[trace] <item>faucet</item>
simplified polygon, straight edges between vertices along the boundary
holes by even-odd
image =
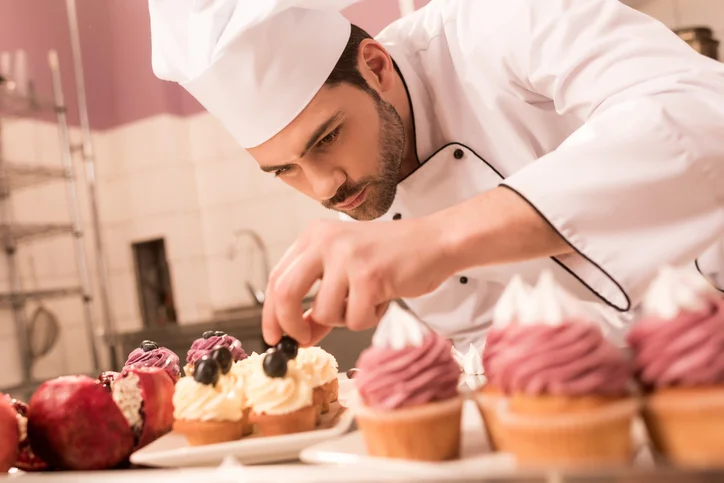
[[[227,256],[231,261],[236,257],[237,251],[236,247],[240,238],[247,237],[254,243],[262,255],[262,262],[264,273],[265,284],[269,281],[270,267],[268,250],[266,245],[260,235],[256,232],[250,229],[242,229],[234,232],[234,239],[228,250]],[[246,288],[257,306],[263,306],[265,299],[265,294],[264,290],[255,289],[253,285],[247,279],[246,284]]]

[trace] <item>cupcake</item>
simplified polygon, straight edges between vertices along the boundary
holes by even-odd
[[[217,354],[222,350],[196,361],[193,377],[184,377],[176,384],[173,400],[175,421],[173,425],[173,431],[184,435],[191,446],[195,446],[239,440],[242,436],[246,426],[243,395],[238,389],[236,384],[223,378],[229,374],[231,364],[223,367],[216,359],[224,359]]]
[[[453,357],[458,364],[461,372],[459,382],[459,389],[465,391],[474,391],[481,387],[485,381],[482,359],[480,353],[473,344],[470,344],[467,352],[463,353],[458,351],[453,347],[452,352]]]
[[[313,402],[313,390],[308,380],[284,352],[277,349],[271,349],[261,356],[260,365],[252,369],[249,376],[246,380],[246,393],[251,412],[250,417],[257,429],[258,433],[264,436],[270,436],[303,432],[313,430],[316,422],[316,411]]]
[[[677,464],[695,466],[719,466],[724,464],[724,352],[724,300],[699,274],[665,267],[652,283],[644,297],[641,316],[628,335],[628,340],[634,356],[635,375],[646,393],[643,415],[654,447],[666,457]]]
[[[309,380],[314,392],[313,396],[315,404],[320,415],[328,413],[330,408],[330,404],[337,401],[338,397],[338,365],[336,359],[326,351],[319,347],[310,347],[306,348],[300,348],[295,361],[299,369]]]
[[[569,466],[626,464],[632,459],[631,428],[639,404],[631,394],[631,367],[624,354],[604,337],[603,333],[580,303],[556,284],[550,272],[543,272],[535,288],[527,292],[519,281],[501,298],[496,330],[486,349],[487,354],[484,363],[490,387],[505,396],[489,398],[484,391],[477,394],[478,402],[486,412],[494,414],[495,429],[506,451],[513,453],[521,466]]]
[[[262,370],[262,354],[254,352],[252,354],[243,359],[233,363],[231,371],[238,379],[245,380],[249,378],[254,370]]]
[[[228,392],[232,391],[237,392],[240,396],[243,414],[242,421],[244,422],[243,435],[248,435],[252,433],[253,427],[249,422],[250,408],[247,404],[245,387],[246,383],[246,378],[237,371],[234,370],[234,365],[239,364],[250,359],[249,357],[240,362],[234,363],[231,351],[225,347],[220,347],[212,351],[207,357],[216,360],[219,365],[221,373],[218,384],[222,385],[222,390]]]
[[[180,362],[179,358],[174,352],[164,347],[160,347],[154,341],[144,340],[139,347],[130,353],[124,366],[124,370],[128,368],[157,367],[165,370],[175,383],[181,377]],[[100,380],[105,383],[104,377]],[[108,374],[104,373],[107,379]]]
[[[373,338],[371,347],[362,352],[357,363],[360,372],[354,379],[361,401],[355,411],[357,424],[363,435],[368,454],[372,456],[427,461],[440,461],[458,458],[460,450],[462,401],[457,389],[460,370],[451,353],[451,344],[428,329],[410,313],[393,303],[378,326]]]
[[[207,331],[202,334],[202,337],[194,341],[187,353],[186,362],[186,366],[184,366],[184,370],[187,375],[193,375],[194,367],[197,361],[208,355],[214,349],[221,347],[226,347],[231,351],[234,362],[240,361],[247,358],[247,354],[243,350],[241,342],[234,337],[227,334],[222,331]]]
[[[492,376],[495,372],[497,363],[502,354],[499,349],[501,340],[505,339],[507,333],[505,327],[517,320],[518,307],[525,305],[532,289],[518,276],[514,276],[496,304],[493,316],[493,324],[487,335],[482,357],[483,372],[485,373],[486,383],[476,391],[478,407],[485,424],[486,433],[491,450],[496,451],[506,451],[497,417],[497,413],[494,409],[499,404],[505,401],[505,395],[500,388],[491,383]]]

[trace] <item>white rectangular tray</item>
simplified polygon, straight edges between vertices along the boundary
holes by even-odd
[[[130,460],[135,465],[172,468],[208,466],[219,466],[227,457],[233,457],[241,464],[257,464],[296,460],[301,450],[311,445],[340,436],[350,430],[354,421],[351,411],[344,409],[333,427],[295,434],[266,437],[250,437],[237,441],[193,447],[189,446],[184,436],[174,433],[169,433],[131,455]],[[352,381],[340,377],[339,401],[341,405],[346,406]]]

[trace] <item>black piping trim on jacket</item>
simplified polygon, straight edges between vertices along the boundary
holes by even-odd
[[[619,283],[606,271],[602,267],[592,260],[573,245],[548,219],[535,205],[517,190],[507,185],[502,184],[498,186],[508,189],[516,194],[537,212],[537,213],[550,227],[554,231],[580,256],[586,260],[604,274],[623,294],[626,300],[627,308],[621,308],[615,305],[597,291],[590,286],[580,277],[555,257],[549,257],[555,262],[587,288],[607,305],[623,313],[631,309],[631,302],[629,296]]]
[[[705,275],[704,274],[700,268],[698,261],[698,259],[695,259],[694,263],[697,270],[708,283],[718,291],[722,293],[724,293],[724,289],[719,287],[713,282]]]
[[[534,204],[519,192],[507,185],[501,184],[497,186],[508,189],[516,194],[535,210],[540,217],[580,256],[586,260],[600,271],[619,289],[626,299],[626,308],[619,307],[614,304],[588,284],[580,277],[564,264],[555,257],[548,257],[552,260],[572,276],[607,305],[622,313],[627,312],[631,307],[631,302],[629,296],[619,283],[607,272],[599,265],[579,250],[563,236],[560,232]],[[469,147],[461,143],[453,142],[445,145],[440,148],[426,160],[426,162],[443,150],[452,146],[459,146],[465,148],[484,163],[503,180],[506,178],[495,168],[482,157]],[[416,170],[409,174],[412,174],[418,170]]]
[[[622,313],[627,312],[631,307],[631,302],[627,293],[613,277],[596,263],[580,251],[571,243],[560,232],[543,214],[532,202],[516,190],[506,185],[499,184],[498,187],[503,187],[508,189],[515,193],[533,208],[544,221],[579,255],[603,273],[623,294],[626,300],[627,307],[623,309],[615,305],[588,284],[564,264],[554,257],[548,257],[577,280],[590,291],[607,305]],[[505,180],[504,176],[481,156],[476,153],[473,149],[461,143],[455,142],[449,142],[438,149],[432,154],[426,158],[424,162],[420,162],[417,150],[417,146],[414,146],[416,159],[418,159],[418,166],[398,182],[398,185],[409,178],[431,159],[444,150],[452,146],[459,146],[465,148],[484,163],[503,180]],[[415,124],[415,116],[411,98],[407,84],[401,71],[393,59],[393,66],[400,77],[406,92],[411,113],[413,128],[413,132],[417,135]]]

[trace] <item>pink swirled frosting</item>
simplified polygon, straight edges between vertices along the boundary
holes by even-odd
[[[701,310],[683,310],[672,319],[665,319],[655,315],[645,316],[633,327],[628,336],[628,341],[634,353],[634,371],[639,381],[647,388],[707,386],[724,384],[724,300],[715,295],[707,298]]]
[[[359,375],[354,379],[363,402],[369,407],[382,410],[389,410],[420,405],[431,402],[447,400],[456,396],[460,370],[458,365],[451,354],[451,342],[433,333],[427,333],[419,346],[409,346],[398,349],[387,347],[373,346],[363,351],[356,366],[360,369]]]
[[[207,355],[214,349],[222,347],[226,347],[231,351],[233,360],[235,362],[245,359],[248,357],[243,349],[240,341],[232,336],[227,334],[220,336],[213,335],[207,339],[201,338],[194,341],[187,353],[186,363],[194,364],[203,357]]]
[[[181,377],[180,366],[180,361],[178,356],[170,350],[164,347],[160,347],[144,353],[143,348],[138,348],[130,353],[126,362],[123,368],[140,367],[158,367],[164,369],[172,378],[175,382]]]
[[[509,394],[518,393],[529,395],[547,394],[565,396],[599,395],[604,396],[622,396],[628,392],[631,378],[631,368],[623,353],[606,339],[599,328],[591,323],[570,320],[559,325],[534,324],[530,325],[511,325],[490,334],[494,338],[493,343],[486,346],[484,364],[489,383]]]

